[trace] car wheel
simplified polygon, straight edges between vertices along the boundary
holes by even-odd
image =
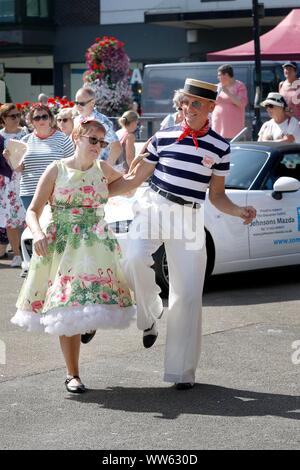
[[[164,244],[159,247],[159,249],[153,254],[154,263],[153,267],[155,271],[156,277],[156,281],[161,289],[164,296],[168,294],[169,288],[169,279],[167,259]],[[215,250],[213,240],[209,232],[206,230],[206,240],[207,258],[207,262],[205,276],[205,280],[209,277],[213,271],[215,258]]]

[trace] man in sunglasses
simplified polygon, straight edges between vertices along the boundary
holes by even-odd
[[[232,216],[240,217],[245,224],[250,224],[256,215],[256,211],[252,206],[241,207],[233,203],[225,194],[225,175],[229,172],[230,144],[209,127],[208,115],[213,111],[217,95],[217,87],[212,84],[188,78],[181,92],[183,96],[181,102],[184,118],[183,122],[172,127],[157,132],[148,145],[143,161],[137,164],[132,173],[117,180],[109,185],[110,195],[117,195],[126,190],[130,191],[151,176],[150,187],[135,206],[136,215],[131,225],[123,265],[129,285],[134,292],[137,305],[137,327],[143,331],[143,343],[145,348],[150,348],[156,341],[158,334],[156,322],[162,314],[163,305],[159,294],[160,290],[155,281],[155,274],[151,267],[153,263],[152,255],[164,242],[169,266],[169,308],[165,356],[165,368],[164,381],[175,382],[177,390],[188,390],[194,386],[196,369],[200,355],[201,341],[201,326],[202,292],[206,266],[206,254],[204,226],[203,204],[208,190],[210,202],[219,210]],[[193,236],[197,243],[189,244]]]
[[[75,101],[75,107],[79,114],[74,121],[74,126],[86,119],[91,119],[93,118],[103,124],[106,130],[106,139],[110,145],[106,148],[102,150],[101,155],[101,159],[106,160],[113,166],[122,152],[122,148],[118,138],[116,134],[113,129],[113,126],[110,120],[103,114],[97,111],[95,107],[95,93],[93,89],[89,87],[85,87],[78,90],[76,94]]]

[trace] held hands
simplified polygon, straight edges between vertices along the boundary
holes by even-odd
[[[229,89],[225,86],[222,86],[221,88],[221,92],[222,90],[225,94],[229,95],[230,93]]]
[[[238,207],[238,211],[237,216],[238,216],[244,220],[244,225],[247,225],[251,223],[256,217],[256,210],[254,207],[250,206],[245,206],[243,207]]]
[[[40,230],[36,230],[38,231],[33,232],[33,244],[35,252],[38,256],[47,256],[48,254],[48,243],[46,235]]]
[[[131,163],[130,167],[128,172],[129,174],[133,172],[133,171],[140,162],[145,158],[150,155],[147,151],[146,153],[142,153],[135,157]]]

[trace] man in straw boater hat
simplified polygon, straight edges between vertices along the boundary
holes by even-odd
[[[110,195],[117,195],[124,189],[124,179],[127,179],[127,189],[131,190],[151,176],[150,186],[135,206],[136,213],[129,232],[130,237],[124,258],[123,267],[129,285],[134,292],[137,306],[137,327],[143,331],[143,346],[149,348],[154,344],[158,335],[156,321],[162,315],[163,307],[159,294],[160,290],[155,281],[152,255],[164,242],[169,266],[169,309],[167,323],[164,381],[173,382],[178,390],[187,390],[195,385],[195,373],[200,355],[202,294],[206,265],[206,253],[204,228],[203,205],[208,188],[210,201],[219,210],[230,215],[240,217],[246,225],[256,217],[256,211],[252,206],[240,207],[233,203],[225,194],[224,184],[225,176],[229,171],[230,147],[228,142],[209,128],[208,114],[214,109],[217,92],[217,87],[213,84],[189,78],[184,83],[182,106],[185,120],[176,126],[158,131],[152,138],[147,147],[147,152],[142,162],[138,163],[133,172],[110,184]],[[196,243],[188,243],[192,240],[191,233],[195,236]]]

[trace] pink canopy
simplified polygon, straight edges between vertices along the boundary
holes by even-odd
[[[260,36],[261,59],[268,60],[300,60],[300,9],[293,9],[278,25],[268,32]],[[207,61],[214,61],[254,60],[254,40],[232,48],[210,53],[207,54]]]

